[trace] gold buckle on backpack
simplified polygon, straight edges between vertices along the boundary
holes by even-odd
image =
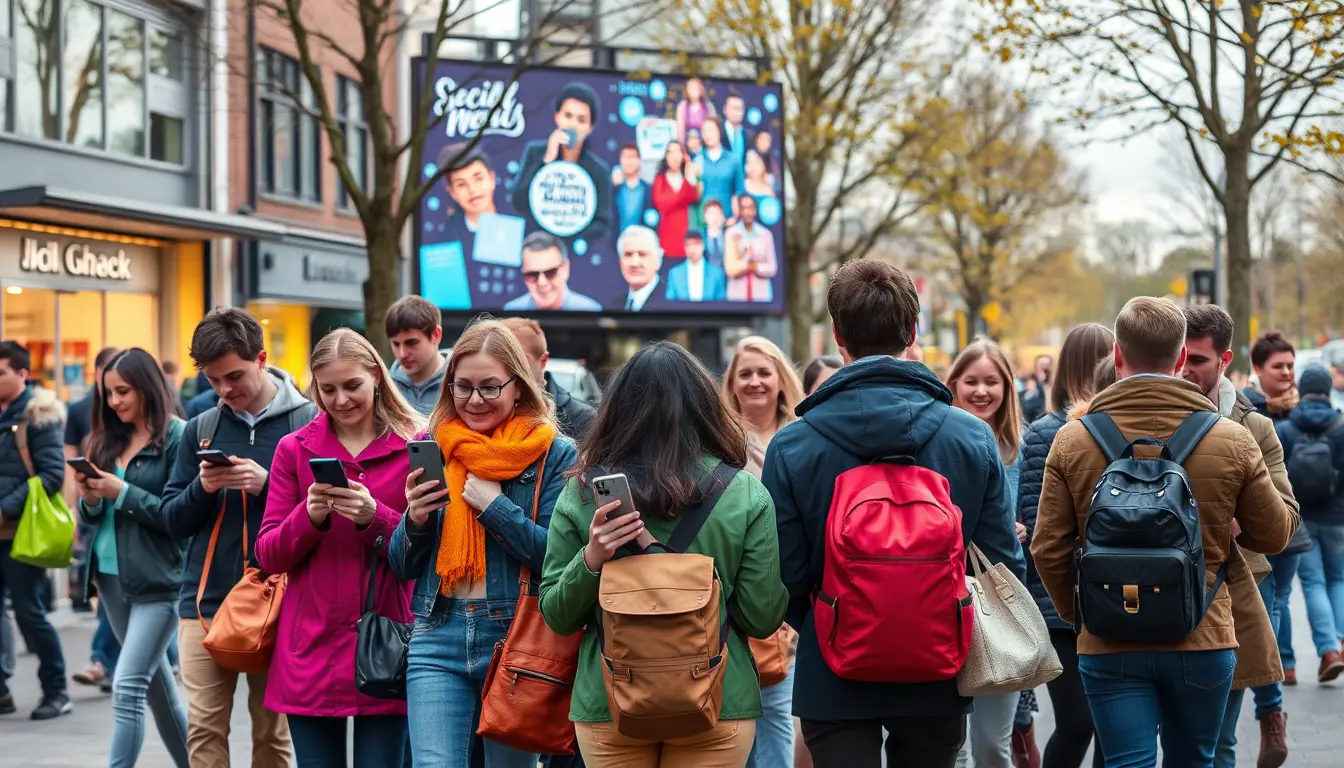
[[[1136,614],[1140,611],[1139,593],[1139,589],[1137,585],[1123,585],[1123,600],[1124,610],[1130,614]]]

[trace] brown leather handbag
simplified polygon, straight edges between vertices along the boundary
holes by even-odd
[[[575,729],[569,718],[572,690],[577,671],[583,631],[567,636],[556,635],[546,624],[539,608],[539,590],[529,567],[524,563],[520,576],[520,592],[513,619],[505,639],[497,643],[484,686],[482,707],[477,734],[503,745],[526,752],[547,755],[571,755],[577,752]],[[536,521],[546,459],[545,453],[538,465],[531,520]]]
[[[779,684],[784,681],[794,660],[798,641],[798,633],[785,623],[778,631],[769,638],[762,640],[749,637],[749,646],[754,658],[758,673],[760,687],[764,688]]]
[[[242,558],[245,573],[221,603],[212,621],[199,618],[206,633],[203,645],[215,662],[228,671],[243,674],[265,673],[269,668],[275,643],[280,608],[287,583],[286,574],[266,575],[258,568],[248,566],[247,496],[243,493]],[[221,508],[210,538],[196,600],[198,617],[225,512],[225,502],[221,499]]]

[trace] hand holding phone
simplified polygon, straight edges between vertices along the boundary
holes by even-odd
[[[234,464],[230,457],[222,450],[209,449],[207,450],[199,450],[197,453],[198,458],[202,461],[217,467],[232,467]]]
[[[91,479],[100,478],[102,474],[87,458],[80,456],[67,459],[67,464],[79,474]]]
[[[644,525],[634,505],[627,479],[622,473],[594,479],[593,489],[598,506],[590,526],[588,541],[584,548],[585,565],[592,571],[598,571],[621,547],[645,533]]]
[[[312,458],[309,462],[315,482],[339,488],[349,488],[350,484],[343,465],[339,459],[331,458]]]
[[[442,454],[436,442],[431,440],[419,440],[408,443],[408,455],[412,470],[406,482],[407,513],[412,523],[420,527],[425,525],[431,513],[442,508],[449,498],[449,492],[446,484]]]

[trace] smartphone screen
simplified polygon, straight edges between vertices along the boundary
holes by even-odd
[[[340,460],[332,458],[314,458],[309,461],[315,482],[342,488],[349,488],[349,482],[343,466]]]
[[[407,447],[411,469],[420,469],[424,470],[417,484],[435,480],[439,482],[438,490],[445,488],[446,484],[443,459],[438,444],[431,440],[410,441]]]
[[[216,466],[226,467],[233,466],[233,463],[227,454],[220,450],[209,449],[211,450],[200,450],[197,455],[202,460]]]
[[[620,506],[614,511],[609,519],[614,519],[633,513],[636,509],[630,489],[627,477],[623,474],[615,474],[597,478],[593,480],[596,499],[596,506],[600,507],[617,500],[621,502]]]

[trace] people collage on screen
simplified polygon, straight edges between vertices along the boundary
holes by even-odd
[[[782,217],[780,176],[774,138],[759,109],[750,109],[743,95],[731,87],[716,93],[697,77],[686,81],[679,95],[666,93],[664,115],[627,120],[622,102],[620,117],[633,129],[629,137],[599,145],[593,131],[605,121],[620,124],[603,110],[597,90],[586,82],[570,81],[551,96],[554,126],[545,139],[526,141],[516,162],[497,156],[507,152],[498,140],[452,144],[437,155],[447,197],[439,229],[467,268],[463,276],[479,292],[498,295],[504,311],[675,311],[697,302],[770,303],[777,299],[772,281],[779,269],[774,227]],[[621,274],[620,292],[613,296],[611,277],[588,283],[594,267]],[[580,281],[571,287],[572,265],[578,259]],[[615,243],[615,254],[602,250],[602,240]]]

